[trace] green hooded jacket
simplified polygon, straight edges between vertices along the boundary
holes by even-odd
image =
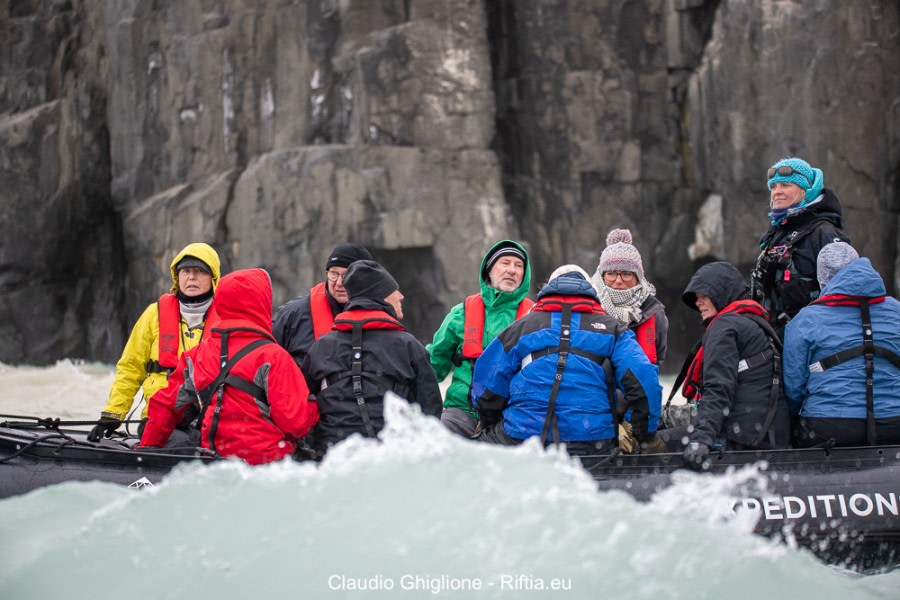
[[[531,279],[530,259],[524,247],[511,240],[501,240],[492,246],[484,255],[479,272],[480,293],[485,306],[485,315],[483,347],[487,346],[495,337],[515,320],[519,303],[526,298],[530,289]],[[459,408],[469,413],[473,418],[477,419],[477,414],[470,410],[468,397],[471,389],[473,361],[465,361],[457,368],[453,363],[453,356],[462,351],[463,335],[465,318],[463,302],[453,306],[434,335],[432,343],[426,347],[430,357],[430,361],[439,381],[443,380],[453,368],[452,380],[444,399],[443,408]],[[492,287],[480,276],[484,272],[488,258],[502,245],[513,244],[525,254],[526,258],[525,270],[522,282],[514,292],[503,292]]]

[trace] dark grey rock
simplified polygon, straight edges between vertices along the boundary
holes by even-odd
[[[610,228],[629,227],[670,316],[670,372],[699,333],[696,314],[681,305],[680,294],[693,269],[706,260],[727,259],[748,273],[766,218],[765,168],[783,155],[798,154],[821,168],[843,203],[848,233],[896,291],[900,264],[896,214],[900,208],[900,8],[894,0],[863,3],[693,0],[525,2],[516,0],[285,0],[254,4],[236,0],[162,3],[80,0],[7,3],[0,23],[0,362],[41,363],[69,357],[115,361],[137,314],[169,286],[168,263],[190,241],[208,241],[220,251],[224,270],[263,265],[272,275],[276,304],[304,292],[322,278],[321,265],[333,245],[345,241],[364,243],[394,274],[407,297],[405,322],[426,342],[449,307],[477,289],[477,266],[486,248],[502,237],[522,238],[532,254],[536,286],[560,263],[576,262],[593,272]]]

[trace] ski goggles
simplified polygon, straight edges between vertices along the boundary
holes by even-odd
[[[812,186],[812,181],[803,173],[794,169],[788,165],[783,165],[776,168],[773,167],[768,169],[767,174],[767,179],[771,180],[776,174],[783,177],[789,177],[796,173],[798,175],[802,177]]]

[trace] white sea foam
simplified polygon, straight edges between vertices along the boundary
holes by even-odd
[[[386,427],[377,441],[354,437],[337,446],[320,465],[287,461],[254,468],[235,461],[210,466],[194,465],[178,468],[159,486],[138,491],[104,483],[67,483],[0,501],[0,594],[4,598],[93,598],[124,594],[136,598],[571,598],[781,598],[894,598],[900,586],[900,572],[861,577],[822,564],[806,551],[780,545],[749,533],[753,525],[717,514],[731,485],[759,480],[758,470],[746,469],[721,477],[684,474],[675,486],[642,504],[623,492],[597,492],[590,476],[566,454],[530,443],[516,448],[492,447],[452,436],[434,419],[421,416],[417,408],[388,399]]]

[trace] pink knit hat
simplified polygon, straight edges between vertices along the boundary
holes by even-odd
[[[601,254],[598,270],[601,274],[610,271],[629,271],[637,274],[639,280],[644,280],[644,274],[641,256],[638,250],[632,244],[632,235],[629,229],[615,229],[610,231],[606,239],[607,246]]]

